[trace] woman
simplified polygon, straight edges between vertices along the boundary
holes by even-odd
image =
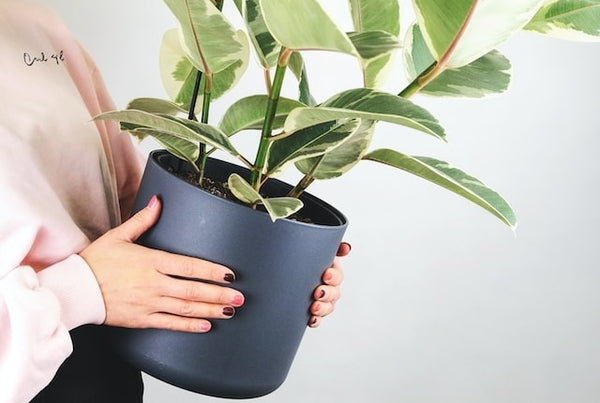
[[[205,261],[145,248],[133,242],[156,221],[160,213],[160,200],[153,196],[147,207],[121,225],[121,217],[128,217],[141,174],[142,161],[127,135],[121,134],[113,122],[91,122],[91,116],[115,108],[91,59],[73,38],[61,20],[47,9],[28,1],[0,0],[0,95],[0,148],[3,152],[0,161],[0,339],[0,402],[71,402],[140,402],[143,388],[139,372],[119,360],[107,347],[102,324],[130,327],[153,327],[200,333],[210,331],[210,318],[231,318],[245,297],[235,289],[235,273],[228,268]],[[337,261],[323,275],[324,284],[316,289],[310,326],[318,326],[322,317],[331,312],[339,295],[342,272]],[[172,275],[212,280],[215,284],[175,279]],[[340,246],[340,256],[349,253],[349,245]]]

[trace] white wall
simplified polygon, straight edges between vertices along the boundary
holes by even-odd
[[[516,236],[486,212],[433,185],[384,167],[366,163],[342,179],[313,187],[312,191],[338,206],[352,220],[347,238],[353,245],[352,255],[345,260],[344,296],[336,312],[317,330],[309,330],[286,383],[278,391],[258,401],[271,402],[503,402],[596,402],[600,400],[600,355],[597,344],[600,337],[600,238],[598,201],[600,177],[597,154],[600,149],[600,117],[596,93],[600,88],[600,45],[568,43],[521,33],[501,50],[514,62],[514,81],[509,94],[483,101],[414,99],[429,108],[447,129],[450,144],[443,144],[416,133],[380,127],[377,143],[415,154],[431,155],[446,159],[492,185],[512,202],[521,221]],[[119,107],[135,96],[164,96],[155,65],[161,33],[173,24],[162,2],[142,0],[87,2],[43,0],[62,14],[98,63]],[[147,403],[214,401],[147,378]],[[312,86],[320,95],[329,84],[330,78]]]

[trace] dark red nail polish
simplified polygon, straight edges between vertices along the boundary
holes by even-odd
[[[325,294],[326,294],[325,291],[326,290],[321,290],[320,294],[319,295],[318,299],[320,299],[324,298]]]
[[[311,326],[316,324],[318,319],[316,317],[312,317],[310,321],[309,325],[311,325]]]
[[[235,276],[231,273],[226,273],[224,276],[224,280],[227,282],[233,282],[235,280]]]
[[[228,306],[223,308],[223,315],[230,317],[234,315],[235,313],[235,309],[232,307],[231,307]]]

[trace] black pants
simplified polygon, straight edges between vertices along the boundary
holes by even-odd
[[[140,372],[119,359],[109,347],[108,342],[107,328],[103,326],[86,325],[73,330],[71,334],[73,342],[73,353],[61,366],[51,383],[33,399],[31,403],[142,403],[143,385]]]

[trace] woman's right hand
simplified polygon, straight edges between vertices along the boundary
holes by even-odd
[[[244,297],[240,292],[226,286],[234,280],[234,273],[224,266],[199,259],[174,254],[148,248],[133,242],[153,225],[160,215],[161,205],[157,197],[153,197],[145,208],[141,210],[123,224],[109,231],[88,246],[80,254],[94,272],[102,293],[106,310],[105,323],[109,325],[134,328],[144,328],[149,327],[191,332],[207,332],[212,326],[207,319],[216,318],[230,318],[234,313],[236,307],[243,305]],[[190,279],[207,280],[223,284],[216,285]]]

